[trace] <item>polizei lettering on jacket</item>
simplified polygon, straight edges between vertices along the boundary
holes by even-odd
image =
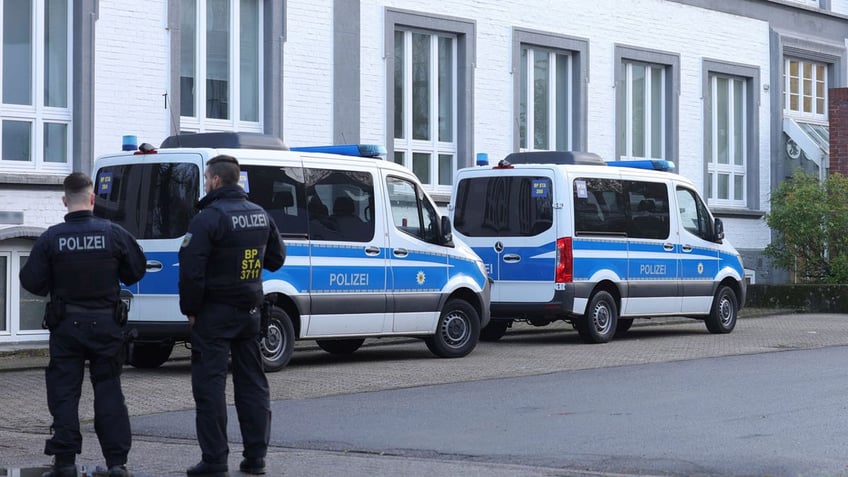
[[[89,235],[67,236],[58,237],[58,251],[61,252],[84,251],[93,250],[102,250],[106,248],[106,243],[105,236],[100,234],[96,235]]]
[[[267,215],[261,213],[252,213],[248,214],[239,214],[231,216],[233,230],[236,231],[248,229],[263,228],[268,227]]]

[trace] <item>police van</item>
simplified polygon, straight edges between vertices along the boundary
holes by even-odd
[[[725,240],[722,221],[713,217],[690,180],[667,171],[674,165],[667,161],[614,161],[606,163],[596,154],[546,151],[513,153],[494,166],[464,168],[458,171],[449,208],[455,235],[468,244],[484,261],[493,283],[491,308],[492,322],[481,331],[481,340],[499,340],[516,319],[541,327],[559,319],[571,322],[585,343],[602,343],[625,334],[635,319],[675,315],[702,319],[711,333],[731,333],[747,293],[743,265],[739,253]]]
[[[207,133],[168,137],[158,150],[148,144],[126,146],[127,151],[97,158],[93,175],[96,189],[95,214],[120,224],[138,239],[147,257],[147,274],[138,284],[123,288],[122,297],[129,305],[130,364],[143,368],[158,367],[168,359],[175,344],[189,339],[188,320],[180,314],[178,299],[178,250],[204,190],[203,175],[206,161],[219,154],[233,155],[240,161],[241,182],[250,200],[264,207],[276,223],[287,248],[286,264],[275,273],[262,271],[265,298],[273,303],[272,319],[261,343],[265,370],[276,371],[288,364],[296,339],[312,339],[327,353],[348,354],[358,349],[368,337],[409,336],[421,338],[437,357],[460,357],[470,353],[478,342],[480,329],[489,321],[490,284],[481,260],[465,244],[453,241],[449,218],[440,216],[433,202],[411,171],[379,158],[382,147],[346,146],[287,149],[278,138],[251,133]]]

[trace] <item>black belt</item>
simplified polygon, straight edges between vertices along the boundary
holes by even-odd
[[[104,307],[92,308],[71,304],[65,304],[65,312],[68,313],[93,314],[108,314],[110,315],[114,313],[114,309],[111,307]]]

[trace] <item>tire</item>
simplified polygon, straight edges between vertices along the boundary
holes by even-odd
[[[127,362],[134,367],[142,369],[151,369],[158,368],[168,360],[173,350],[173,343],[167,342],[132,342],[129,346]]]
[[[358,339],[344,339],[322,340],[316,340],[316,344],[323,350],[332,354],[345,355],[352,354],[361,347],[365,340],[363,337]]]
[[[283,309],[273,306],[271,309],[271,316],[266,336],[260,339],[260,349],[262,357],[263,367],[266,372],[275,372],[280,370],[286,366],[290,360],[294,349],[294,343],[296,338],[293,325],[289,316]]]
[[[480,320],[477,311],[466,301],[459,299],[452,299],[447,302],[441,313],[434,336],[425,339],[425,343],[430,351],[437,356],[445,358],[455,358],[462,357],[468,354],[475,348],[480,336]]]
[[[709,332],[719,334],[723,334],[730,333],[735,327],[739,311],[738,300],[735,293],[732,288],[722,285],[718,290],[715,297],[710,315],[706,318],[705,323]]]
[[[586,343],[592,344],[609,342],[615,335],[618,315],[617,306],[613,296],[608,292],[602,290],[595,293],[592,297],[584,315],[575,319],[575,325],[582,340]]]
[[[497,341],[504,336],[511,323],[511,320],[491,320],[480,332],[480,341],[489,342],[493,342]]]
[[[616,331],[614,335],[615,338],[621,338],[625,336],[632,325],[634,320],[631,318],[618,318],[616,326]]]

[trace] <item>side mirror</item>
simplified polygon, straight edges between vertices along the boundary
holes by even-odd
[[[454,245],[452,241],[452,228],[450,220],[448,216],[442,216],[440,226],[441,240],[441,244],[446,246],[453,247]]]
[[[719,243],[723,240],[725,236],[723,227],[723,223],[720,218],[714,218],[714,241]]]

